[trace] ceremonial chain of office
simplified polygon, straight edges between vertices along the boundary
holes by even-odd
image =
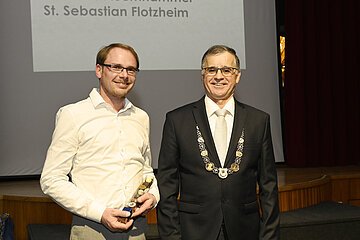
[[[222,168],[216,167],[214,163],[209,158],[204,139],[198,126],[196,126],[197,138],[200,154],[202,158],[205,165],[205,169],[208,171],[218,175],[220,178],[224,179],[228,177],[228,175],[238,172],[240,168],[239,166],[242,160],[244,143],[245,142],[245,138],[244,129],[242,129],[242,132],[240,137],[238,141],[234,162],[231,164],[230,168]]]

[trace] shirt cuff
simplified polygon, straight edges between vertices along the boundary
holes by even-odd
[[[155,196],[157,202],[156,203],[154,207],[153,207],[154,209],[157,205],[160,199],[159,191],[156,189],[152,189],[152,187],[149,191],[149,193],[150,193]]]
[[[89,209],[88,209],[86,218],[91,219],[89,220],[97,221],[95,222],[101,223],[101,219],[104,212],[106,208],[107,207],[94,201],[89,205]]]

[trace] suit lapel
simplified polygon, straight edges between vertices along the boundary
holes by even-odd
[[[210,159],[214,162],[216,166],[221,166],[220,162],[212,135],[206,112],[204,97],[198,101],[194,103],[193,113],[195,121],[201,132],[205,142],[209,155]],[[224,167],[228,167],[233,162],[234,158],[234,153],[236,149],[243,127],[244,128],[247,112],[243,105],[235,99],[235,111],[233,127],[232,133]]]
[[[201,133],[204,139],[206,147],[208,151],[209,157],[215,164],[216,166],[220,166],[220,162],[217,153],[214,141],[212,136],[210,127],[207,116],[205,105],[204,97],[198,101],[194,103],[193,113],[195,121],[200,130]]]
[[[235,99],[235,111],[233,127],[232,133],[230,141],[230,145],[229,145],[225,163],[224,166],[226,167],[233,162],[234,154],[235,153],[238,142],[238,141],[241,135],[242,129],[244,128],[246,116],[247,116],[247,112],[243,105]]]

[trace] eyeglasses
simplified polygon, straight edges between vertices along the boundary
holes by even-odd
[[[230,67],[224,67],[220,68],[216,67],[203,67],[205,68],[201,68],[206,72],[204,73],[210,76],[213,76],[217,74],[218,70],[220,70],[223,76],[228,77],[233,75],[236,71],[236,70],[240,70],[238,68]]]
[[[115,73],[122,73],[124,69],[126,71],[128,75],[133,76],[135,76],[138,71],[139,73],[139,69],[132,67],[123,67],[122,65],[118,64],[107,64],[103,63],[98,65],[104,66],[109,68],[109,70]]]

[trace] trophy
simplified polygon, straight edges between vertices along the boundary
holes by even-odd
[[[152,176],[147,176],[143,182],[143,183],[140,184],[136,191],[133,195],[130,201],[131,202],[128,202],[122,210],[130,212],[130,216],[126,218],[122,217],[118,217],[118,221],[123,223],[127,223],[127,222],[131,217],[137,206],[138,208],[139,206],[137,202],[137,199],[141,196],[148,192],[154,180]]]

